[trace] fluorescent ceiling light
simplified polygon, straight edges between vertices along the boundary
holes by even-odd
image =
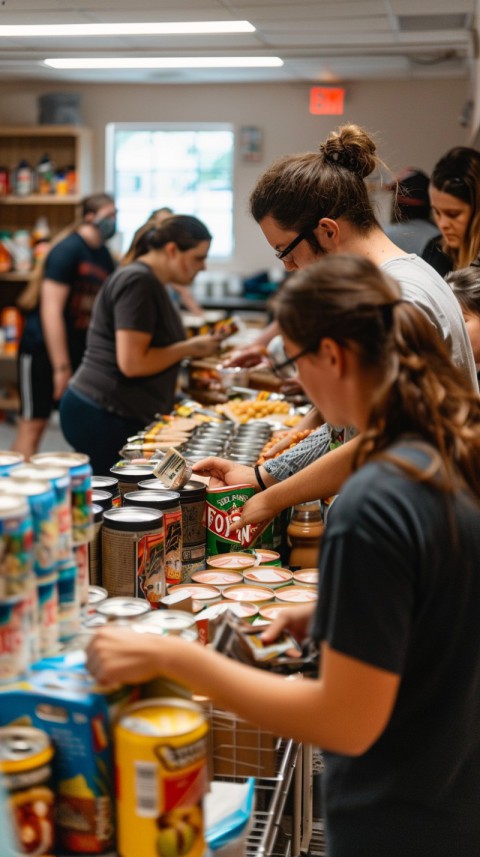
[[[235,21],[174,22],[170,23],[118,23],[84,24],[30,25],[8,25],[0,26],[0,37],[65,37],[94,36],[147,35],[205,34],[246,33],[255,31],[255,27],[247,21],[241,20]]]
[[[276,67],[283,66],[283,60],[278,57],[259,56],[255,57],[240,56],[236,57],[190,57],[134,57],[64,58],[50,58],[43,60],[44,64],[52,68],[59,69],[142,69],[150,68],[157,69],[186,68],[222,68]]]

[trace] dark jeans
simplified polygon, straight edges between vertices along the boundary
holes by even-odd
[[[106,410],[92,400],[69,388],[61,399],[60,408],[60,417],[62,430],[66,439],[76,451],[88,454],[94,475],[109,475],[109,470],[120,458],[119,451],[126,441],[128,436],[134,435],[144,427],[136,420],[130,419],[119,416]]]

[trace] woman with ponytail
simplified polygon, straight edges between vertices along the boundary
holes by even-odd
[[[403,298],[398,283],[367,259],[351,255],[328,256],[286,281],[279,298],[277,316],[289,359],[295,362],[304,388],[330,423],[354,425],[358,433],[354,471],[330,511],[319,562],[319,598],[314,607],[284,610],[262,636],[270,644],[285,627],[301,639],[309,633],[320,646],[319,676],[295,681],[228,661],[224,656],[177,638],[156,638],[122,629],[101,629],[89,647],[88,666],[103,683],[145,681],[157,674],[176,679],[242,717],[276,734],[319,746],[325,751],[324,790],[328,857],[476,857],[480,852],[480,819],[477,809],[480,775],[480,402],[453,364],[445,346],[424,314]]]

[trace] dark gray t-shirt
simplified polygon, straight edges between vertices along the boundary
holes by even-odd
[[[480,853],[480,819],[477,806],[480,793],[480,509],[460,491],[450,499],[432,487],[413,480],[395,466],[379,461],[369,463],[350,478],[330,511],[320,558],[320,593],[312,633],[317,640],[326,640],[333,650],[401,676],[397,700],[385,731],[366,753],[358,757],[325,753],[325,782],[327,827],[331,857],[477,857]],[[431,457],[408,442],[391,450],[424,468]]]
[[[72,388],[94,400],[106,409],[124,417],[137,419],[145,424],[151,421],[156,412],[169,413],[173,407],[178,368],[178,364],[154,375],[128,378],[120,370],[116,361],[115,332],[121,328],[152,334],[151,347],[165,347],[185,339],[185,332],[178,313],[171,300],[164,285],[157,278],[150,267],[142,262],[137,261],[116,271],[103,286],[94,305],[91,324],[87,336],[87,347],[80,367],[75,374],[71,383]]]

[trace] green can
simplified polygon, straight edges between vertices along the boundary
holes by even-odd
[[[247,500],[255,494],[254,488],[247,485],[236,485],[207,490],[206,501],[206,551],[207,557],[218,554],[249,549],[257,545],[264,547],[274,547],[271,543],[265,544],[268,539],[268,533],[270,530],[273,539],[273,529],[271,521],[266,521],[255,524],[248,524],[234,532],[230,532],[230,524],[240,512]]]

